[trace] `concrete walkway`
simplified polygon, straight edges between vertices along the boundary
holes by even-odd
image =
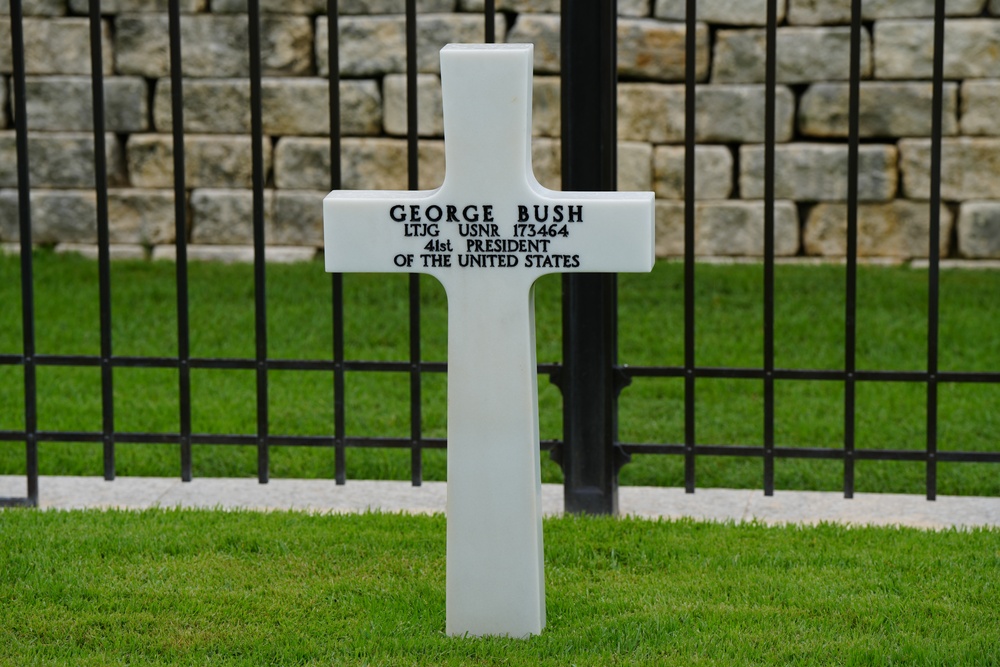
[[[422,513],[444,512],[446,503],[446,483],[426,482],[419,488],[405,482],[377,481],[350,481],[339,487],[331,480],[302,480],[274,479],[262,486],[255,479],[201,478],[186,484],[175,478],[122,477],[111,483],[97,477],[40,477],[40,507],[47,509],[121,508],[136,509],[168,507],[268,510],[295,510],[315,512],[358,512],[367,510]],[[929,503],[923,496],[891,494],[859,494],[847,501],[840,493],[780,491],[768,498],[759,490],[700,489],[694,494],[686,494],[681,488],[621,487],[619,497],[622,514],[645,517],[688,518],[718,521],[759,521],[769,523],[802,523],[833,522],[858,525],[897,525],[930,528],[990,526],[1000,527],[1000,498],[946,496]],[[563,512],[562,486],[542,485],[543,511],[549,515]],[[0,476],[0,497],[22,497],[26,494],[24,476]]]

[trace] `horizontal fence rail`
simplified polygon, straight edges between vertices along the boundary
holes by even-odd
[[[193,479],[192,445],[255,446],[258,481],[269,481],[272,447],[318,447],[336,450],[331,476],[345,484],[347,448],[386,448],[410,450],[411,484],[420,485],[424,477],[422,450],[446,448],[446,439],[425,436],[422,410],[425,376],[447,373],[446,362],[424,360],[421,343],[421,278],[415,274],[408,277],[408,356],[404,359],[385,361],[348,359],[345,353],[344,277],[333,273],[330,282],[332,333],[329,359],[282,359],[269,355],[266,264],[264,135],[262,125],[261,5],[259,0],[247,1],[248,65],[251,103],[254,355],[246,358],[192,357],[188,247],[186,238],[185,125],[180,2],[170,0],[168,8],[176,249],[176,355],[166,356],[116,355],[112,333],[112,283],[105,136],[104,73],[100,0],[89,0],[91,64],[100,318],[100,354],[41,354],[37,351],[29,164],[36,156],[29,154],[23,7],[21,0],[10,0],[11,104],[16,138],[19,212],[22,350],[0,350],[0,365],[23,369],[24,429],[0,430],[0,442],[25,443],[26,497],[0,499],[0,506],[35,506],[39,500],[39,443],[102,443],[104,478],[112,481],[116,474],[116,444],[179,444],[179,472],[184,482]],[[750,457],[760,460],[762,489],[773,495],[777,459],[809,459],[842,461],[844,496],[855,495],[856,461],[908,461],[925,463],[926,498],[938,496],[938,462],[1000,463],[1000,451],[941,451],[938,447],[938,391],[943,384],[1000,384],[1000,371],[962,371],[940,370],[940,224],[944,81],[945,1],[936,0],[934,13],[933,84],[926,363],[922,369],[860,370],[857,365],[858,258],[862,0],[851,1],[846,259],[843,364],[839,369],[781,368],[775,361],[775,176],[778,0],[767,1],[764,148],[763,352],[760,367],[718,367],[698,364],[696,292],[695,176],[698,2],[686,0],[683,314],[683,364],[668,366],[618,364],[615,334],[607,335],[600,362],[611,394],[587,405],[606,403],[609,432],[583,450],[577,439],[591,434],[542,441],[542,448],[565,462],[568,458],[652,454],[683,457],[684,488],[693,493],[697,487],[698,463],[706,457]],[[922,449],[862,448],[857,447],[858,386],[886,382],[922,385],[926,396],[926,440]],[[775,444],[776,381],[817,381],[843,387],[843,437],[839,447],[785,446]],[[640,443],[619,441],[616,431],[617,392],[626,385],[652,378],[672,378],[683,382],[683,440],[676,442]],[[710,379],[740,380],[758,386],[762,397],[761,444],[707,444],[698,440],[697,410],[699,381]],[[39,429],[37,369],[49,367],[100,368],[101,429],[93,431],[56,431]],[[192,430],[192,370],[254,371],[255,432],[217,435]],[[409,437],[347,434],[345,397],[348,375],[360,373],[402,373],[408,376]],[[114,391],[115,370],[135,368],[175,371],[179,429],[174,432],[128,432],[117,428]],[[270,373],[277,370],[329,375],[333,420],[326,436],[273,433],[269,411]],[[418,189],[417,13],[415,0],[405,1],[408,188]],[[327,0],[331,189],[341,189],[341,114],[337,0]],[[486,0],[482,17],[485,42],[497,40],[495,1]],[[557,384],[574,375],[562,362],[537,367]],[[614,279],[596,288],[604,304],[617,304]],[[572,306],[564,306],[564,339],[573,331]],[[614,3],[604,2],[598,20],[614,22]],[[609,489],[617,489],[618,463],[606,473]],[[613,511],[617,502],[611,497],[604,507],[578,506],[587,511]],[[563,283],[570,300],[593,300],[594,291],[573,298],[570,283]],[[601,57],[614,63],[614,38]],[[580,153],[571,147],[563,158],[577,161]],[[564,164],[563,173],[573,173],[574,164]],[[567,415],[580,405],[565,405]],[[578,353],[564,347],[566,358]]]

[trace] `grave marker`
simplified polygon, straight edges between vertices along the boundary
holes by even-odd
[[[325,261],[328,272],[419,272],[434,276],[445,286],[448,302],[448,456],[446,626],[448,634],[527,636],[540,633],[545,624],[545,611],[533,284],[540,275],[558,272],[594,272],[651,271],[654,259],[653,193],[554,192],[537,184],[531,168],[532,45],[448,45],[441,51],[446,167],[444,185],[433,191],[333,191],[324,200]]]

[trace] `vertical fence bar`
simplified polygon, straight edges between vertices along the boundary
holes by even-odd
[[[115,479],[114,410],[111,324],[112,320],[108,207],[108,189],[105,132],[105,111],[100,0],[90,0],[89,7],[94,155],[99,281],[102,418],[103,466],[105,480],[110,481]]]
[[[563,276],[563,365],[560,382],[564,400],[562,461],[565,509],[573,513],[615,514],[618,510],[618,469],[628,458],[616,444],[617,432],[616,412],[618,388],[614,368],[616,361],[616,281],[614,275],[568,274]],[[612,190],[616,189],[616,3],[610,0],[586,3],[563,0],[561,6],[562,185],[564,190]]]
[[[844,498],[853,498],[855,483],[855,453],[856,347],[857,259],[859,163],[860,121],[860,59],[862,28],[861,15],[861,0],[852,0],[850,55],[847,209],[845,313],[845,362],[844,407]]]
[[[495,0],[485,0],[484,7],[484,42],[490,44],[495,43],[496,39],[495,34]]]
[[[336,445],[335,454],[335,476],[336,484],[343,486],[346,482],[346,453],[345,440],[346,436],[345,401],[344,340],[343,275],[338,273],[332,275],[333,325],[333,356],[335,364],[334,379],[334,432]]]
[[[189,482],[193,479],[191,438],[192,430],[191,407],[189,295],[188,279],[186,183],[185,171],[183,87],[182,57],[179,0],[170,0],[168,8],[169,55],[170,61],[174,197],[176,260],[175,272],[177,319],[177,339],[181,475],[182,481]]]
[[[945,0],[936,0],[935,6],[931,158],[930,173],[931,177],[928,288],[927,383],[926,420],[926,495],[928,500],[936,500],[937,485],[938,363],[939,328],[939,284],[941,181],[943,96],[943,80],[945,5]]]
[[[409,274],[408,288],[409,294],[409,326],[411,445],[411,481],[414,487],[422,484],[422,451],[419,445],[422,435],[422,406],[420,324],[420,274]],[[407,0],[406,7],[407,100],[408,187],[412,190],[419,189],[418,102],[417,77],[417,33],[416,0]]]
[[[21,0],[10,0],[11,41],[13,80],[13,103],[17,162],[22,326],[24,398],[27,493],[27,505],[37,506],[39,495],[37,423],[37,387],[35,337],[32,240],[27,113],[26,108],[26,66],[24,56],[23,10]]]
[[[777,41],[777,0],[768,0],[767,11],[767,32],[765,87],[765,146],[764,203],[764,385],[764,423],[763,434],[764,492],[767,497],[774,494],[774,259],[775,150],[776,136],[775,113]]]
[[[417,59],[417,31],[416,0],[406,0],[405,11],[406,61],[407,119],[407,165],[408,187],[411,191],[419,188],[418,118]]]
[[[343,486],[346,482],[345,427],[345,383],[344,362],[343,275],[339,273],[331,274],[334,376],[334,418],[335,460],[334,471],[336,483]],[[329,105],[330,119],[330,187],[334,190],[342,188],[341,153],[341,122],[339,84],[340,80],[339,65],[339,10],[337,0],[327,0],[328,33]]]
[[[267,340],[266,295],[266,252],[264,222],[264,181],[262,116],[261,71],[260,0],[248,0],[252,158],[255,313],[257,412],[257,455],[258,481],[263,484],[269,481]]]
[[[695,399],[696,395],[695,356],[696,327],[695,316],[695,230],[696,218],[695,199],[696,173],[695,167],[696,135],[696,114],[697,0],[686,0],[685,78],[685,157],[684,258],[684,436],[685,449],[684,472],[686,493],[694,493],[696,486],[696,422]]]

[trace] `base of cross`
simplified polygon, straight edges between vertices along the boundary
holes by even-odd
[[[440,52],[447,171],[443,185],[434,191],[380,192],[334,191],[324,201],[326,270],[333,272],[423,272],[438,278],[446,289],[449,310],[448,365],[447,634],[452,635],[500,635],[524,637],[540,633],[546,624],[533,288],[536,278],[549,273],[647,271],[653,267],[653,193],[555,192],[538,185],[530,165],[532,69],[532,45],[501,45],[449,45]]]

